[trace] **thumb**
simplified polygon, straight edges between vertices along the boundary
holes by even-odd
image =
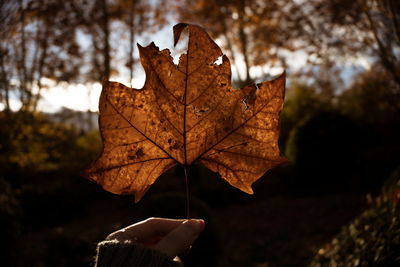
[[[172,231],[161,240],[154,248],[159,250],[167,255],[171,258],[175,257],[189,248],[199,235],[204,228],[205,224],[203,220],[197,219],[192,219],[184,222],[179,226]]]

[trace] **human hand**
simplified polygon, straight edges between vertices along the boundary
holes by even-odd
[[[158,250],[162,252],[172,259],[176,257],[179,254],[190,248],[193,243],[206,226],[204,220],[198,219],[185,220],[181,219],[149,218],[149,219],[142,221],[119,230],[109,235],[106,240],[130,241],[144,245],[144,246]]]

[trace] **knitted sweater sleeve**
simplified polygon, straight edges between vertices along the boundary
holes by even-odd
[[[127,241],[123,242],[120,242],[116,240],[111,240],[109,241],[104,241],[99,243],[97,247],[97,252],[95,264],[95,267],[125,267],[136,266],[159,267],[174,267],[181,266],[176,262],[172,260],[160,251],[144,247],[144,246]]]

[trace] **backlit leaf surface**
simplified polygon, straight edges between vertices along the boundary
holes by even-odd
[[[285,74],[281,75],[275,79],[235,90],[231,85],[231,67],[228,59],[221,50],[200,26],[181,23],[174,26],[174,42],[177,43],[182,31],[187,27],[189,32],[189,40],[187,52],[180,57],[179,64],[175,65],[168,49],[160,51],[153,42],[146,47],[139,46],[140,58],[146,74],[145,86],[139,90],[127,87],[117,82],[104,82],[100,100],[100,129],[103,141],[103,151],[99,158],[85,170],[85,176],[103,186],[104,189],[117,194],[135,194],[135,200],[139,201],[148,189],[163,172],[176,165],[189,166],[195,163],[200,163],[215,172],[233,186],[247,193],[253,193],[251,184],[261,177],[266,171],[286,161],[279,154],[278,142],[279,132],[279,117],[283,104],[285,88]],[[222,64],[216,64],[217,59],[222,56]]]

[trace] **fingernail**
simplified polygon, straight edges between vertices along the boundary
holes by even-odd
[[[186,221],[182,224],[187,224],[193,231],[197,232],[201,232],[203,231],[205,227],[205,223],[204,220],[200,219],[191,219]]]
[[[201,232],[204,230],[205,226],[205,221],[201,219],[197,219],[197,221],[198,221],[200,225],[199,230]]]

